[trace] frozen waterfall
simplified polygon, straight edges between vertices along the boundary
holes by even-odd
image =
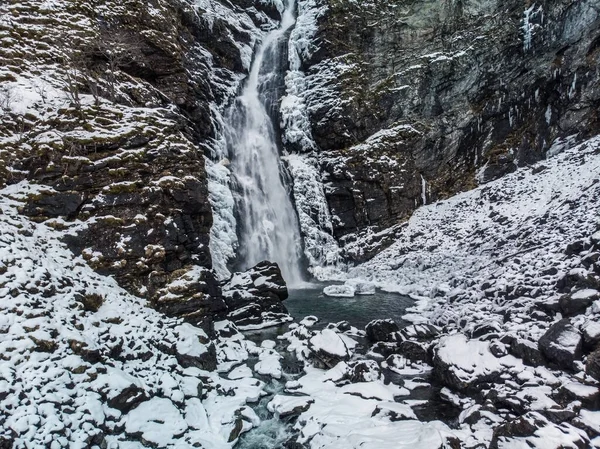
[[[288,284],[293,285],[302,282],[300,262],[302,251],[298,219],[284,180],[285,171],[279,156],[279,139],[277,122],[278,106],[286,63],[287,37],[295,22],[294,12],[295,6],[294,0],[287,0],[280,27],[268,33],[258,48],[244,89],[231,108],[227,118],[228,125],[227,140],[235,186],[236,206],[238,219],[239,251],[238,258],[245,269],[265,259],[278,263]]]

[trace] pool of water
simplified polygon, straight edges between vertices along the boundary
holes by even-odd
[[[345,320],[357,328],[362,329],[371,321],[377,319],[392,318],[401,328],[409,324],[402,319],[406,309],[414,304],[414,300],[406,296],[384,292],[378,290],[375,295],[357,295],[351,298],[337,297],[329,297],[321,293],[324,287],[332,284],[321,284],[315,283],[303,289],[290,290],[288,299],[283,302],[285,306],[294,319],[298,321],[309,315],[314,315],[318,317],[321,324]]]

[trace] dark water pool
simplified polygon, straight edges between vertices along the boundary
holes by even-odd
[[[297,322],[308,315],[314,315],[318,317],[321,324],[345,320],[357,328],[362,329],[371,321],[375,319],[392,318],[401,328],[409,324],[401,318],[405,313],[406,308],[411,306],[415,303],[411,298],[397,294],[384,292],[378,290],[375,295],[357,295],[353,298],[329,297],[321,293],[324,287],[332,284],[314,284],[310,288],[290,290],[288,299],[283,302],[285,306]]]

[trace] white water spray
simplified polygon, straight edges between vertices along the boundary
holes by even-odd
[[[236,99],[228,118],[228,146],[232,161],[231,168],[237,187],[236,202],[239,226],[239,256],[246,269],[263,260],[268,260],[278,263],[288,284],[296,285],[302,282],[300,263],[301,253],[301,239],[296,213],[282,178],[283,168],[279,155],[276,132],[270,113],[279,100],[279,82],[282,78],[282,62],[285,58],[286,38],[295,21],[294,12],[294,0],[288,0],[279,28],[268,33],[258,49],[242,94]]]

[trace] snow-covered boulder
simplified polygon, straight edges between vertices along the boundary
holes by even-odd
[[[578,429],[567,423],[554,424],[537,412],[530,412],[525,415],[503,424],[494,429],[493,436],[489,447],[490,449],[511,448],[556,449],[568,447],[572,448],[579,447],[579,448],[588,447],[589,443],[589,438],[583,430]]]
[[[317,333],[308,341],[308,348],[312,354],[313,363],[318,367],[325,367],[332,368],[341,361],[349,360],[356,345],[356,341],[342,334],[337,333],[330,329],[325,329]]]
[[[356,292],[354,287],[349,285],[343,284],[345,285],[332,285],[328,286],[323,289],[323,293],[327,296],[334,297],[354,297]]]
[[[289,396],[276,394],[271,401],[267,404],[267,408],[270,412],[275,413],[281,418],[289,416],[296,416],[306,411],[315,400],[307,396]]]
[[[490,350],[490,343],[477,340],[470,340],[462,333],[442,337],[434,349],[433,363],[435,376],[445,385],[459,391],[467,391],[482,382],[495,381],[505,368],[501,360],[495,357]]]
[[[584,313],[588,307],[592,305],[594,301],[600,298],[600,292],[594,289],[582,289],[573,293],[562,296],[559,301],[561,310],[564,316],[575,316]]]
[[[573,369],[573,362],[581,358],[582,354],[582,334],[571,324],[569,319],[562,319],[551,326],[545,334],[539,339],[539,348],[544,355],[549,361],[558,365],[565,369],[569,370]]]

